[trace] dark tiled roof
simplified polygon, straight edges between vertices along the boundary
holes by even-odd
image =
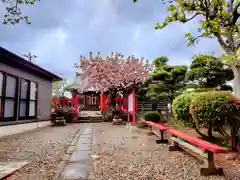
[[[62,80],[62,78],[49,71],[48,71],[33,63],[29,61],[28,61],[21,57],[7,50],[0,46],[0,62],[2,62],[5,64],[6,64],[17,67],[18,68],[30,71],[37,74],[41,76],[55,81],[60,80]]]

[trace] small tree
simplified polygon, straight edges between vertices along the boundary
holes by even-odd
[[[67,82],[66,84],[66,79],[61,80],[63,81],[57,81],[53,82],[52,93],[58,98],[65,97],[64,94],[66,91],[66,86]]]
[[[41,0],[1,0],[6,6],[6,12],[3,19],[2,23],[5,24],[10,24],[14,25],[20,23],[18,22],[23,21],[28,24],[32,24],[31,23],[28,18],[28,16],[23,15],[22,10],[21,10],[24,5],[27,6],[32,6],[36,4],[36,3],[40,1]]]
[[[105,57],[100,56],[100,53],[94,57],[91,52],[89,58],[81,56],[80,65],[75,65],[75,67],[82,69],[84,78],[86,79],[85,88],[93,87],[98,90],[109,90],[112,94],[116,95],[120,90],[124,90],[131,85],[135,86],[142,83],[146,81],[150,72],[152,68],[151,64],[143,59],[139,59],[134,56],[125,57],[119,53],[113,53],[109,56]]]
[[[152,82],[150,83],[149,88],[148,94],[152,97],[159,99],[168,97],[171,103],[175,96],[180,93],[180,91],[184,86],[185,88],[185,75],[187,71],[187,67],[185,66],[172,66],[167,64],[168,62],[168,58],[166,57],[161,57],[154,60],[154,65],[155,67],[153,72],[151,75]]]
[[[189,46],[193,45],[197,43],[199,39],[204,38],[216,38],[219,44],[223,49],[227,56],[223,58],[229,66],[230,65],[233,71],[234,75],[234,92],[237,97],[240,97],[240,71],[239,50],[240,44],[239,21],[240,13],[239,9],[240,5],[240,0],[175,0],[161,0],[164,4],[168,3],[168,8],[169,14],[167,18],[161,23],[156,23],[155,29],[161,29],[167,27],[171,23],[178,22],[184,24],[194,20],[199,22],[199,26],[195,26],[198,33],[197,37],[187,32],[185,36],[189,40],[188,43]],[[133,2],[137,2],[139,0],[133,0]]]
[[[209,89],[218,88],[222,90],[232,90],[231,86],[226,85],[226,81],[232,80],[233,78],[233,73],[231,69],[232,68],[224,67],[224,65],[220,60],[215,57],[207,55],[199,55],[193,57],[193,60],[190,66],[190,70],[188,71],[186,76],[187,80],[194,83],[195,84],[190,84],[195,86],[195,88],[200,88]],[[189,84],[188,87],[190,87]]]
[[[209,91],[207,92],[203,92],[194,98],[190,106],[190,112],[192,116],[196,123],[197,129],[200,127],[207,127],[208,129],[208,136],[212,138],[212,130],[215,129],[221,129],[226,121],[227,119],[228,124],[233,124],[231,123],[232,119],[230,117],[234,115],[236,112],[236,107],[235,102],[232,97],[228,94],[223,92],[215,91]]]
[[[173,108],[172,106],[173,111],[174,123],[181,126],[195,128],[196,126],[196,124],[191,115],[189,109],[191,104],[193,100],[199,93],[200,92],[186,92],[176,97],[173,101]]]

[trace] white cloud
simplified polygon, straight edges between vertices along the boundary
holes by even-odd
[[[58,55],[54,53],[52,53],[57,51],[62,53],[63,54],[64,52],[65,42],[69,34],[62,29],[57,28],[47,33],[43,36],[36,38],[34,42],[33,43],[32,48],[31,48],[28,50],[39,57],[38,60],[40,64],[43,63],[49,63],[49,61],[48,54],[52,54]],[[50,62],[53,63],[55,62]]]
[[[65,40],[67,36],[67,35],[62,29],[58,29],[57,29],[55,34],[54,32],[54,35],[56,39],[59,43],[59,44],[64,45],[65,44]]]
[[[137,40],[139,36],[140,30],[141,29],[137,28],[134,35],[134,39]]]
[[[110,21],[114,21],[117,16],[115,9],[116,9],[115,5],[112,0],[100,0],[102,1],[97,0],[93,0],[92,3],[93,4],[89,9],[93,16],[92,17],[90,23],[90,27],[96,28],[97,27],[107,25]]]

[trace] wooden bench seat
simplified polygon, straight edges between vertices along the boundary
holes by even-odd
[[[160,139],[155,141],[157,142],[155,143],[168,143],[168,140],[166,136],[168,134],[163,132],[166,132],[169,128],[169,127],[163,124],[159,124],[151,121],[143,121],[147,124],[148,124],[150,132],[150,136],[151,134],[155,134],[158,137],[160,137]]]
[[[203,161],[203,165],[200,166],[200,174],[205,176],[213,174],[222,174],[223,172],[221,168],[216,168],[215,164],[214,163],[214,154],[219,153],[227,153],[229,149],[221,147],[215,144],[212,144],[208,142],[181,131],[171,128],[173,129],[167,129],[170,137],[171,142],[172,140],[172,144],[173,145],[169,146],[169,151],[173,151],[182,149],[187,152],[197,157],[201,160]]]

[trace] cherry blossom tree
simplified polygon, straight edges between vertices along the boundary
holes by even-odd
[[[119,53],[113,53],[109,56],[104,57],[100,56],[99,52],[97,56],[92,56],[91,52],[88,58],[81,56],[80,59],[80,64],[74,67],[81,68],[83,75],[85,79],[85,88],[93,87],[98,90],[121,90],[126,88],[131,85],[136,85],[147,80],[150,72],[151,72],[153,67],[147,59],[145,62],[144,58],[138,59],[134,55],[126,57]]]

